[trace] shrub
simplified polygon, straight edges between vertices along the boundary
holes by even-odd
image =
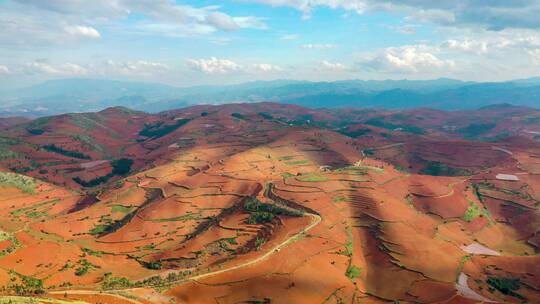
[[[175,124],[169,125],[165,125],[163,121],[159,121],[155,123],[151,124],[146,124],[144,129],[139,132],[139,135],[145,137],[156,139],[164,136],[174,131],[184,125],[188,123],[191,119],[178,119]]]
[[[247,223],[250,224],[265,224],[271,222],[275,217],[275,215],[271,213],[262,211],[264,212],[255,212],[251,213],[249,218],[247,219]]]
[[[112,163],[113,171],[112,169],[112,174],[117,175],[123,176],[129,173],[133,164],[133,160],[125,158],[121,158],[123,159],[114,160]]]
[[[360,276],[361,272],[361,269],[351,264],[348,268],[345,275],[351,280],[353,281]]]
[[[436,176],[467,176],[471,175],[471,172],[465,169],[457,168],[450,167],[443,163],[435,161],[429,161],[424,169],[419,172],[422,174]]]
[[[488,277],[487,283],[493,288],[499,291],[503,294],[515,297],[524,300],[522,299],[526,299],[521,295],[515,292],[521,288],[521,283],[519,279],[515,279],[498,277]]]
[[[235,118],[243,120],[244,118],[245,120],[245,116],[239,113],[232,113],[231,116]]]
[[[42,135],[45,131],[43,129],[33,128],[29,128],[31,129],[26,129],[28,130],[26,131],[32,135]]]
[[[34,193],[36,186],[35,180],[33,178],[13,173],[0,172],[0,185],[15,187],[26,193]]]
[[[89,160],[92,158],[91,157],[80,152],[76,151],[74,151],[66,150],[53,144],[49,145],[43,146],[43,149],[49,152],[60,154],[69,157],[81,159]]]

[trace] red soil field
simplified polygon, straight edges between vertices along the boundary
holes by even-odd
[[[477,303],[483,301],[511,303],[540,302],[539,234],[540,220],[540,141],[522,132],[531,111],[512,109],[512,120],[506,119],[501,109],[449,113],[429,110],[390,112],[375,110],[315,110],[271,103],[218,105],[203,105],[154,115],[114,107],[98,113],[70,114],[7,125],[0,133],[6,158],[0,158],[0,295],[52,297],[60,300],[93,303],[295,303]],[[472,134],[471,124],[487,115],[501,120],[486,133]],[[516,181],[497,180],[498,174],[516,175]],[[497,138],[503,131],[510,134],[503,140]]]

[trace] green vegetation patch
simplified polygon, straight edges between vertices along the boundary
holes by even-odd
[[[128,174],[131,170],[131,168],[134,162],[131,159],[123,158],[122,159],[114,160],[111,164],[113,168],[112,173],[112,174],[117,175],[123,176]]]
[[[371,133],[372,131],[369,129],[365,128],[361,128],[361,129],[352,130],[352,131],[345,129],[340,130],[339,133],[340,133],[349,137],[353,138],[357,138]]]
[[[286,165],[293,166],[297,166],[308,165],[311,163],[307,160],[299,160],[297,161],[290,161],[285,163]]]
[[[87,188],[94,187],[107,182],[116,175],[123,176],[127,175],[131,170],[133,164],[133,160],[125,158],[115,160],[111,162],[112,167],[112,172],[106,175],[98,177],[94,179],[87,181],[84,180],[79,177],[74,177],[73,180],[80,185]]]
[[[231,116],[237,119],[244,120],[245,118],[245,116],[239,113],[232,113]]]
[[[12,282],[18,282],[12,284],[7,288],[14,290],[16,294],[22,296],[22,295],[27,296],[43,294],[44,292],[43,281],[39,279],[29,276],[23,275],[12,270],[9,272]]]
[[[121,213],[125,214],[130,213],[133,209],[135,207],[131,206],[117,205],[113,205],[111,208],[111,212],[114,213]]]
[[[21,245],[20,241],[13,235],[10,233],[3,231],[0,230],[0,242],[3,241],[9,241],[11,242],[10,246],[2,250],[0,250],[0,257],[6,256],[12,253],[20,247]]]
[[[521,288],[521,283],[519,279],[506,278],[500,277],[494,277],[490,276],[487,280],[488,285],[492,288],[497,290],[503,294],[518,298],[518,299],[525,300],[525,297],[515,292]]]
[[[348,166],[347,167],[339,168],[335,170],[334,169],[334,173],[344,174],[355,175],[367,175],[367,171],[364,167]]]
[[[421,174],[435,176],[469,176],[472,174],[469,170],[458,168],[450,167],[442,162],[432,161],[428,161],[426,167],[420,171]]]
[[[91,160],[91,157],[83,153],[76,151],[66,150],[53,144],[49,144],[51,145],[46,145],[42,147],[45,151],[62,155],[69,157],[87,160]]]
[[[191,119],[178,119],[175,123],[170,125],[166,125],[163,121],[159,121],[155,123],[149,124],[145,124],[144,129],[139,132],[139,135],[145,137],[155,139],[163,137],[173,132],[184,125],[188,123]]]
[[[294,177],[295,175],[288,172],[284,172],[283,174],[282,172],[282,177],[286,179],[287,178]]]
[[[301,212],[295,210],[291,210],[274,205],[270,204],[265,204],[254,198],[250,198],[247,202],[244,203],[244,210],[250,214],[250,215],[246,222],[249,224],[263,224],[271,222],[277,215],[282,215],[296,217],[302,216]]]
[[[272,115],[264,112],[260,112],[259,115],[265,119],[269,120],[273,120],[275,118]]]
[[[483,213],[482,208],[477,205],[473,203],[470,203],[468,208],[463,216],[463,219],[468,222],[470,222],[484,214]]]
[[[108,230],[109,225],[99,224],[92,229],[88,232],[92,235],[99,235],[103,233]]]
[[[101,268],[100,266],[95,265],[91,263],[87,260],[86,259],[82,259],[78,261],[78,265],[79,265],[75,270],[75,275],[78,276],[82,276],[86,275],[89,271]]]
[[[72,137],[72,138],[77,141],[83,144],[83,146],[98,152],[105,153],[105,151],[104,147],[100,145],[91,137],[85,134],[77,134]]]
[[[459,130],[457,131],[460,133],[467,139],[476,139],[480,136],[486,133],[487,133],[496,127],[496,123],[473,123],[475,124],[471,124],[466,127]]]
[[[350,265],[349,265],[347,270],[345,274],[351,281],[353,281],[361,275],[361,269],[352,264]]]
[[[297,180],[304,182],[324,182],[329,180],[326,176],[318,174],[309,174],[307,175],[302,175],[297,177]]]
[[[0,186],[4,186],[13,187],[17,188],[26,193],[30,194],[35,192],[36,187],[36,183],[34,179],[30,177],[25,176],[13,173],[5,172],[0,172]]]

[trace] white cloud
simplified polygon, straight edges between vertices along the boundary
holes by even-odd
[[[96,29],[92,27],[76,25],[77,26],[67,26],[63,29],[70,35],[96,39],[101,38],[100,34]]]
[[[284,70],[280,67],[272,64],[264,63],[241,64],[231,60],[227,59],[223,59],[212,57],[208,59],[191,59],[187,61],[187,66],[193,70],[205,73],[206,74],[225,74],[233,72],[250,73],[270,73],[282,71]]]
[[[282,69],[278,66],[270,64],[260,63],[262,64],[252,64],[251,66],[251,70],[254,71],[269,72],[273,72],[282,71]]]
[[[386,48],[382,50],[377,54],[361,61],[360,65],[374,71],[386,72],[413,73],[424,72],[436,69],[446,69],[455,67],[455,61],[451,60],[446,60],[439,58],[435,54],[439,49],[424,45],[411,45],[407,46]]]
[[[306,49],[329,49],[336,48],[337,46],[333,44],[305,44],[301,45],[301,48]]]
[[[88,74],[88,70],[85,68],[79,65],[71,63],[67,63],[59,65],[52,65],[44,62],[40,62],[36,61],[37,62],[31,62],[26,64],[26,71],[30,73],[34,73],[51,75],[56,76],[79,76]]]
[[[492,30],[500,30],[506,28],[540,28],[540,5],[537,0],[504,1],[500,0],[496,1],[462,0],[458,2],[454,0],[422,1],[418,0],[243,0],[247,2],[259,3],[274,6],[290,7],[303,12],[304,18],[309,18],[312,11],[318,7],[325,7],[333,9],[341,9],[361,14],[368,12],[378,12],[382,11],[405,14],[419,21],[425,21],[445,25],[464,27],[481,27]]]
[[[214,57],[207,59],[190,59],[188,62],[188,66],[193,69],[199,71],[203,72],[207,74],[224,74],[233,71],[237,71],[242,69],[242,66],[233,61],[226,59],[221,59]]]
[[[8,67],[4,65],[0,65],[0,74],[9,74],[10,72],[9,68]]]
[[[481,41],[469,39],[459,40],[451,39],[444,42],[442,46],[454,50],[479,54],[484,54],[488,52],[488,43],[484,41]]]
[[[289,35],[284,35],[279,38],[282,40],[295,40],[299,39],[299,35],[293,34],[287,34]]]
[[[273,6],[284,6],[293,8],[303,12],[305,18],[310,18],[313,10],[318,6],[325,6],[334,9],[343,9],[353,11],[359,14],[363,13],[367,8],[367,1],[361,0],[243,0],[246,2],[258,3],[265,4]]]
[[[96,67],[96,73],[104,74],[109,75],[113,75],[140,76],[155,76],[166,71],[171,70],[169,66],[163,63],[144,60],[124,61],[106,60],[102,66]]]
[[[536,49],[534,50],[529,50],[528,53],[532,62],[536,65],[540,65],[540,49]]]
[[[348,69],[347,66],[341,63],[337,62],[330,62],[325,60],[321,62],[321,67],[323,67],[325,69],[335,71],[342,71]]]
[[[413,25],[403,25],[401,26],[397,26],[392,28],[394,31],[400,34],[407,35],[411,35],[416,34],[417,30],[417,26]]]

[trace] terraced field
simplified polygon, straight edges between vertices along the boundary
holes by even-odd
[[[488,143],[441,137],[440,130],[409,135],[400,130],[386,131],[393,136],[348,134],[335,130],[336,113],[272,104],[202,106],[154,115],[113,109],[97,114],[32,121],[30,126],[44,130],[10,146],[20,163],[40,164],[30,171],[0,174],[0,282],[3,303],[29,303],[31,296],[39,303],[382,303],[397,301],[416,303],[540,302],[539,218],[540,196],[540,143],[527,137]],[[60,132],[69,127],[87,130],[82,140],[95,142],[82,150]],[[328,126],[300,123],[297,117],[308,112],[313,120],[327,120]],[[29,126],[19,125],[2,132],[5,139],[29,130]],[[63,162],[49,166],[50,172],[42,175],[43,165],[53,159]],[[499,180],[497,174],[517,175],[518,181]],[[111,175],[90,185],[75,181],[75,176],[86,182]],[[41,149],[44,142],[62,149]],[[3,171],[9,171],[9,162],[3,162]],[[380,123],[367,133],[379,132]],[[132,122],[125,130],[117,126]],[[353,120],[348,127],[359,124]]]

